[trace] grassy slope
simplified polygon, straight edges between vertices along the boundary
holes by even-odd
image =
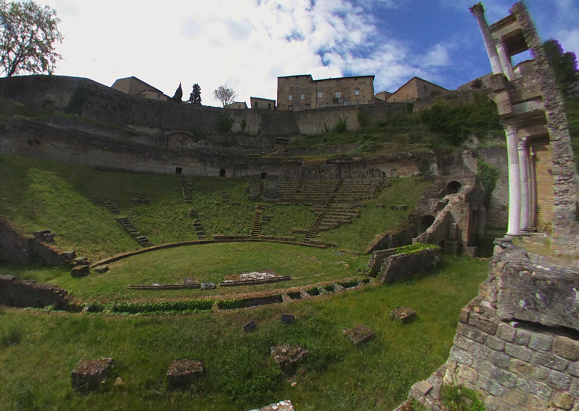
[[[308,301],[270,306],[255,309],[164,318],[124,318],[85,314],[46,314],[0,308],[0,403],[4,409],[48,409],[65,410],[88,409],[148,409],[243,410],[290,398],[300,411],[345,410],[391,410],[404,399],[411,384],[425,378],[446,359],[454,335],[459,310],[476,294],[478,284],[486,277],[487,261],[462,257],[449,262],[435,273],[405,284],[371,287],[361,290]],[[79,359],[112,356],[117,362],[115,373],[123,379],[124,386],[103,386],[103,392],[84,396],[71,390],[69,374]],[[184,357],[204,359],[208,373],[188,390],[172,392],[167,390],[165,374],[170,361]],[[269,347],[281,343],[300,344],[311,352],[295,377],[286,377],[279,373],[269,355]],[[378,338],[361,348],[356,348],[342,337],[342,330],[359,323],[366,324],[376,332]],[[412,325],[403,326],[388,319],[388,311],[400,305],[409,305],[417,311],[419,317]],[[294,325],[279,324],[280,313],[292,313],[298,318]],[[251,319],[258,323],[258,331],[248,334],[242,332],[242,326]]]
[[[201,296],[228,295],[239,293],[250,293],[305,285],[359,276],[368,261],[368,255],[335,255],[335,250],[266,243],[230,243],[179,247],[138,255],[110,264],[111,271],[103,274],[92,273],[89,277],[80,279],[71,277],[69,268],[5,266],[1,269],[1,273],[23,278],[52,283],[69,290],[72,296],[83,301],[113,301],[153,299],[197,298]],[[212,282],[219,283],[226,275],[270,269],[282,275],[290,275],[293,279],[288,282],[249,286],[225,288],[210,291],[194,290],[174,290],[170,291],[142,290],[128,290],[126,286],[134,284],[170,284],[181,283],[184,277],[193,277],[202,282]]]
[[[141,248],[115,220],[118,215],[113,215],[103,206],[94,206],[90,200],[90,195],[117,203],[122,216],[127,216],[139,231],[146,236],[156,245],[173,242],[194,240],[198,239],[193,227],[193,219],[187,215],[190,209],[196,210],[208,236],[215,234],[250,234],[256,203],[248,200],[245,190],[246,180],[239,179],[202,178],[187,177],[192,184],[192,204],[184,204],[180,182],[177,176],[158,176],[98,171],[89,167],[0,154],[0,174],[3,178],[0,200],[0,214],[5,216],[24,232],[42,229],[50,229],[57,234],[57,246],[62,249],[73,249],[95,260],[109,255]],[[400,179],[393,182],[392,187],[383,189],[378,200],[369,201],[362,218],[354,220],[354,225],[321,235],[331,242],[344,242],[344,247],[361,250],[379,233],[394,226],[405,217],[406,213],[373,208],[376,202],[404,202],[410,205],[420,196],[427,183],[416,182],[412,179]],[[276,206],[263,212],[273,218],[263,226],[263,235],[290,235],[293,227],[309,229],[316,217],[308,207],[292,206]],[[131,202],[141,192],[151,202],[147,205],[136,205]],[[242,204],[233,206],[223,203],[222,192],[227,192],[229,201]],[[379,218],[381,223],[377,226],[373,220]],[[298,241],[304,236],[295,235]]]

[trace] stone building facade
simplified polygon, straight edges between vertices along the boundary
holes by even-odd
[[[289,111],[298,111],[321,108],[354,105],[369,104],[373,103],[374,97],[374,75],[367,76],[345,77],[314,80],[310,74],[306,75],[297,75],[278,77],[277,99],[277,103],[278,110]]]
[[[252,109],[260,109],[275,110],[276,108],[276,101],[272,99],[269,99],[257,97],[250,97],[250,105]]]
[[[431,99],[450,93],[450,91],[430,82],[417,77],[414,77],[389,96],[385,101],[392,102],[411,102],[419,100]]]
[[[124,93],[141,97],[148,99],[158,100],[162,101],[166,101],[170,98],[165,95],[162,91],[156,88],[133,76],[128,78],[117,79],[112,86],[113,89],[118,90]]]

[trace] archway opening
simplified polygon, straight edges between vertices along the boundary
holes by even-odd
[[[225,177],[226,172],[225,169],[221,168],[219,173],[220,177]]]
[[[421,225],[421,232],[425,232],[433,223],[435,221],[435,217],[431,215],[426,215],[421,218],[420,227]]]
[[[182,167],[176,167],[175,172],[175,173],[179,175],[182,174]]]
[[[267,174],[266,172],[262,172],[261,175],[261,179],[263,179],[261,180],[266,179]]]
[[[456,194],[461,189],[462,185],[460,182],[456,181],[452,181],[448,183],[447,188],[447,193],[450,194]]]

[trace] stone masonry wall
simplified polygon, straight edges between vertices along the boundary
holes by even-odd
[[[383,283],[391,283],[400,280],[409,279],[420,271],[424,271],[429,270],[435,266],[440,260],[441,250],[437,247],[434,249],[428,249],[413,253],[407,254],[396,254],[386,258],[380,270],[378,277]]]
[[[68,305],[68,291],[53,285],[45,284],[38,284],[34,281],[23,280],[19,280],[11,276],[0,275],[0,305],[3,305],[22,308],[27,307],[42,308],[52,304],[59,309],[65,309]]]
[[[490,265],[489,278],[481,286],[480,294],[461,311],[457,331],[448,361],[427,380],[414,385],[409,394],[432,410],[440,410],[440,384],[463,385],[481,394],[486,409],[490,411],[526,410],[531,411],[579,410],[579,302],[576,291],[579,287],[579,272],[565,267],[552,265],[546,257],[529,254],[505,241],[499,241]]]
[[[535,161],[537,198],[537,226],[540,232],[550,232],[552,228],[554,213],[554,209],[553,205],[555,201],[554,197],[553,182],[553,175],[552,152],[551,146],[547,144],[534,144],[533,147],[536,157]]]

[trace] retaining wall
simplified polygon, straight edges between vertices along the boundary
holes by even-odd
[[[59,309],[65,309],[68,305],[68,291],[54,285],[44,284],[38,284],[34,281],[23,280],[19,280],[11,276],[0,275],[0,305],[3,305],[22,308],[25,307],[42,308],[52,304]]]
[[[400,280],[406,280],[411,278],[417,273],[421,271],[426,271],[432,269],[440,260],[441,252],[439,247],[432,249],[428,249],[408,254],[395,254],[387,257],[381,267],[378,278],[384,283],[391,283]]]

